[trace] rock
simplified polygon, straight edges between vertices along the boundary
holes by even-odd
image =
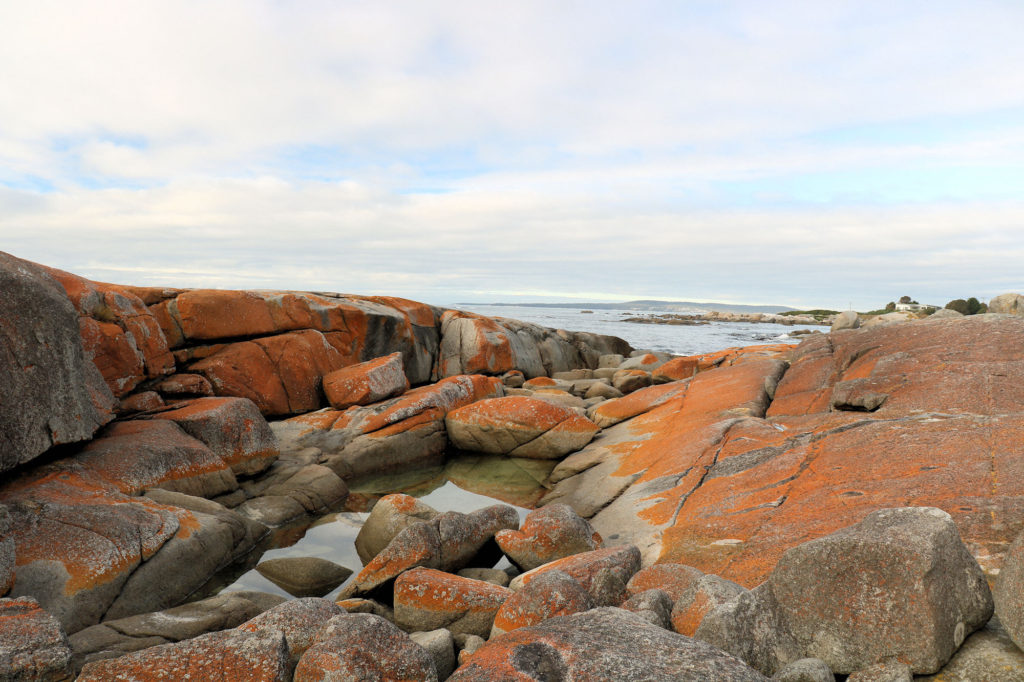
[[[615,605],[626,599],[625,585],[640,568],[640,552],[635,546],[627,545],[618,547],[595,550],[562,558],[522,574],[511,581],[510,588],[516,592],[547,571],[556,570],[562,571],[583,585],[599,605],[610,605],[601,596],[615,600]],[[598,595],[603,583],[607,583],[609,575],[618,579],[621,592],[615,595]]]
[[[159,394],[153,391],[145,391],[127,396],[119,401],[118,414],[127,414],[155,410],[159,409],[166,404]]]
[[[165,421],[129,421],[114,423],[107,427],[74,458],[74,462],[86,469],[88,476],[104,482],[126,494],[137,495],[149,488],[159,488],[202,497],[211,497],[234,490],[238,486],[235,476],[225,463],[204,444],[186,433],[174,423]]]
[[[1024,653],[1017,647],[994,618],[987,626],[971,635],[943,668],[936,675],[915,678],[920,682],[1024,682]]]
[[[913,313],[901,311],[897,311],[871,317],[862,325],[862,327],[869,328],[882,325],[907,322],[917,319]]]
[[[256,633],[229,630],[207,634],[190,640],[147,648],[116,658],[94,661],[84,666],[78,680],[82,682],[104,682],[115,679],[143,680],[148,679],[242,679],[255,682],[283,682],[288,679],[289,654],[284,635],[278,630]]]
[[[568,390],[571,385],[569,382],[557,380],[553,378],[545,376],[539,376],[525,381],[522,388],[533,391],[543,389],[553,389]]]
[[[396,625],[407,631],[427,631],[443,627],[454,633],[463,633],[487,636],[490,631],[497,611],[512,592],[505,588],[481,581],[471,580],[428,568],[416,568],[402,574],[396,579],[394,596]]]
[[[6,595],[14,584],[15,576],[15,566],[16,552],[14,539],[9,535],[10,527],[10,518],[6,507],[0,504],[0,597]]]
[[[681,564],[665,563],[650,566],[642,569],[633,575],[627,583],[627,592],[630,597],[652,589],[664,590],[675,603],[694,583],[704,575],[700,570]]]
[[[490,568],[466,568],[458,571],[457,575],[461,577],[491,583],[503,587],[507,587],[511,579],[509,575],[505,570]]]
[[[413,497],[400,493],[383,496],[374,505],[358,533],[354,543],[358,554],[364,565],[388,546],[397,534],[412,524],[430,520],[436,517],[439,513],[429,506]]]
[[[390,622],[394,623],[395,619],[393,609],[372,599],[352,598],[348,598],[337,602],[337,605],[350,613],[366,613],[379,616]]]
[[[284,634],[290,656],[290,669],[296,665],[301,657],[317,638],[319,632],[333,617],[346,613],[341,607],[327,600],[316,598],[301,598],[287,601],[260,614],[238,626],[237,630],[242,632],[263,633],[280,632]]]
[[[630,370],[637,369],[642,370],[648,373],[652,373],[658,369],[669,359],[652,353],[644,353],[630,358],[619,365],[619,370]]]
[[[594,408],[589,414],[590,418],[601,428],[605,428],[647,412],[677,396],[685,394],[688,384],[684,382],[674,382],[640,389],[633,392],[628,396],[605,402]]]
[[[557,570],[553,570],[542,574],[518,591],[510,594],[495,614],[490,634],[491,638],[519,628],[534,625],[553,617],[568,615],[592,609],[596,606],[594,600],[583,586],[564,572]]]
[[[293,557],[272,559],[259,563],[255,568],[260,574],[295,597],[322,597],[340,585],[352,574],[352,570],[325,559],[314,557]]]
[[[598,368],[618,368],[623,363],[625,358],[620,354],[607,354],[599,356]]]
[[[161,611],[136,615],[108,621],[85,628],[69,637],[74,656],[75,669],[80,670],[84,664],[163,644],[191,639],[207,633],[234,628],[263,612],[263,600],[269,596],[275,605],[285,600],[274,595],[265,595],[261,598],[251,597],[254,593],[229,592]]]
[[[672,629],[671,616],[673,605],[671,597],[661,589],[651,589],[632,596],[622,603],[621,608],[635,613],[651,623],[665,629]]]
[[[736,659],[707,645],[662,629],[629,612],[613,608],[599,608],[582,613],[547,620],[537,625],[516,630],[493,640],[482,647],[449,678],[450,682],[486,681],[495,680],[522,681],[547,679],[572,681],[595,680],[613,680],[690,681],[717,680],[722,682],[759,681],[766,679]]]
[[[913,682],[914,677],[909,666],[902,662],[894,660],[878,663],[850,674],[847,678],[848,682]]]
[[[214,396],[213,387],[207,379],[200,374],[179,373],[171,376],[158,383],[156,387],[161,394],[171,396]]]
[[[593,370],[586,368],[580,368],[567,371],[556,372],[552,375],[552,379],[573,382],[577,380],[588,380],[593,378]]]
[[[672,627],[676,632],[693,637],[705,616],[714,609],[736,598],[747,590],[734,582],[714,575],[703,575],[696,580],[676,599],[671,612]]]
[[[344,479],[407,470],[412,467],[441,464],[447,442],[444,426],[444,416],[450,411],[479,400],[503,395],[502,385],[497,378],[475,375],[450,377],[434,384],[413,389],[399,397],[371,406],[350,408],[345,411],[327,410],[272,424],[284,448],[316,447],[323,452],[323,463]]]
[[[338,680],[409,680],[436,682],[438,678],[432,658],[425,649],[412,641],[409,636],[384,619],[370,614],[346,614],[333,617],[320,631],[313,645],[304,653],[295,669],[294,682]]]
[[[214,517],[230,529],[236,555],[240,556],[248,553],[264,537],[270,532],[267,526],[239,514],[216,501],[161,489],[151,489],[144,494],[145,498],[166,506],[195,512]]]
[[[620,369],[612,376],[612,386],[624,394],[628,394],[640,389],[651,385],[652,381],[651,374],[643,370],[637,369]]]
[[[956,319],[964,317],[963,314],[951,309],[946,308],[942,308],[928,316],[928,320],[943,319]]]
[[[525,376],[518,370],[511,370],[501,375],[501,379],[504,386],[511,388],[521,388],[525,382]]]
[[[299,503],[306,513],[322,515],[339,507],[348,498],[348,489],[344,482],[328,467],[311,463],[300,468],[284,480],[269,486],[263,491],[263,495],[270,497],[290,497]],[[239,507],[239,512],[244,507],[256,500],[251,500]]]
[[[14,599],[0,599],[0,680],[28,680],[55,681],[72,679],[71,654],[67,638],[56,618],[40,608],[38,602],[31,598],[23,597]]]
[[[498,560],[498,551],[493,539],[495,533],[503,529],[517,528],[519,520],[515,509],[506,505],[495,505],[467,514],[448,512],[439,515],[430,521],[412,524],[399,533],[385,549],[373,558],[342,592],[343,598],[369,593],[382,587],[405,571],[419,566],[451,572],[466,567],[480,554],[490,554],[489,560],[491,564]],[[488,551],[489,544],[494,546],[493,551]]]
[[[1024,643],[1024,533],[1020,533],[1015,539],[1007,551],[1000,571],[996,579],[993,594],[995,612],[1010,638],[1021,648]]]
[[[780,682],[835,682],[835,678],[831,670],[825,662],[816,658],[805,658],[789,663],[771,678]]]
[[[455,655],[453,635],[449,630],[442,628],[430,631],[410,633],[410,639],[426,650],[432,659],[439,680],[447,679],[455,669],[457,661]]]
[[[211,383],[217,395],[242,397],[252,400],[264,415],[286,415],[311,411],[321,407],[321,390],[322,377],[351,363],[352,357],[341,352],[319,331],[309,329],[229,344],[215,353],[190,366],[191,372],[201,374]]]
[[[861,326],[861,322],[857,313],[851,310],[847,310],[836,315],[831,327],[830,331],[834,332],[847,329],[857,329]]]
[[[276,528],[307,515],[306,510],[295,498],[287,496],[261,496],[246,501],[234,508],[239,514],[255,522],[272,528]]]
[[[277,459],[279,449],[276,437],[254,403],[246,398],[200,398],[181,403],[176,403],[172,408],[144,416],[148,419],[160,419],[173,421],[187,433],[205,444],[230,467],[235,474],[249,476],[262,472]]]
[[[544,401],[555,406],[572,409],[578,412],[579,416],[585,417],[585,403],[581,398],[563,390],[553,389],[541,389],[534,392],[530,397],[536,399]]]
[[[355,405],[368,405],[404,393],[409,387],[409,382],[404,372],[401,352],[392,354],[340,369],[323,376],[323,388],[329,404],[336,409],[343,409]]]
[[[528,571],[555,560],[575,554],[592,551],[601,547],[602,541],[589,522],[578,515],[572,508],[562,504],[554,504],[529,512],[520,530],[501,530],[494,536],[502,551],[523,571]]]
[[[988,312],[991,313],[1015,315],[1019,316],[1024,314],[1024,297],[1016,293],[1008,293],[994,297],[988,304]]]
[[[480,649],[487,642],[482,637],[475,635],[463,635],[456,635],[455,642],[459,650],[457,663],[460,666],[466,663],[476,651]]]
[[[655,383],[664,383],[689,379],[693,377],[699,370],[699,356],[684,356],[671,359],[663,364],[652,372],[652,377]]]
[[[537,398],[517,397],[502,397],[479,401],[449,412],[444,419],[449,439],[456,447],[465,450],[537,459],[557,459],[586,445],[599,430],[592,422],[568,409],[555,406]]]
[[[588,400],[596,398],[611,399],[621,398],[623,393],[609,384],[602,381],[595,381],[585,392],[583,397]]]
[[[992,614],[992,602],[984,575],[961,541],[951,516],[936,508],[902,508],[872,512],[861,523],[786,551],[765,583],[708,613],[695,636],[736,654],[769,675],[790,662],[805,657],[822,658],[835,673],[849,674],[894,656],[907,663],[915,674],[930,674],[942,667],[969,634],[985,623]],[[771,624],[771,638],[762,642],[767,630],[766,624]]]
[[[0,305],[0,334],[5,340],[0,358],[0,471],[6,471],[33,459],[53,446],[87,440],[103,425],[111,420],[117,402],[94,364],[86,360],[79,331],[78,315],[61,286],[39,266],[0,252],[0,291],[4,292]]]

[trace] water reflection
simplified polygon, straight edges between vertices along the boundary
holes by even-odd
[[[350,495],[345,510],[324,516],[310,524],[306,522],[277,530],[258,561],[288,557],[320,557],[350,568],[357,573],[362,565],[355,550],[354,541],[374,502],[385,494],[400,492],[415,496],[439,511],[468,512],[500,502],[516,506],[521,521],[547,491],[544,483],[557,462],[461,453],[453,453],[442,466],[349,481]],[[248,570],[224,590],[258,590],[291,598],[286,592],[254,570]],[[343,588],[344,584],[325,597],[331,599]],[[257,561],[253,556],[248,566],[254,566]]]

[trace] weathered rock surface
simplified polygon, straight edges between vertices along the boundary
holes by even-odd
[[[550,679],[571,682],[595,680],[648,680],[653,682],[718,680],[722,682],[761,681],[767,679],[740,661],[706,644],[676,634],[651,624],[635,614],[615,608],[600,608],[578,614],[550,619],[537,625],[518,629],[493,640],[482,647],[448,679],[454,682],[505,680],[511,682]]]
[[[243,398],[217,398],[210,397],[191,400],[144,416],[148,419],[161,419],[173,421],[187,433],[203,443],[238,475],[254,475],[260,473],[276,460],[279,450],[277,440],[266,421],[253,402]]]
[[[1018,648],[994,618],[986,627],[969,636],[947,664],[935,675],[918,677],[919,682],[1024,682],[1024,653]]]
[[[969,634],[983,625],[992,616],[992,601],[984,575],[961,541],[951,516],[936,508],[902,508],[872,512],[861,523],[787,550],[765,583],[708,613],[695,636],[733,653],[768,675],[800,657],[822,658],[834,672],[848,674],[896,657],[917,674],[932,674],[941,668]]]
[[[164,679],[172,680],[201,679],[245,680],[255,682],[285,682],[288,678],[289,654],[284,635],[278,630],[255,633],[233,630],[207,634],[185,641],[148,648],[116,658],[96,661],[86,664],[78,678],[82,682],[105,682],[116,679],[141,680]]]
[[[35,680],[50,682],[72,679],[71,654],[67,637],[56,619],[41,608],[34,599],[24,597],[13,599],[0,599],[0,680]]]
[[[261,613],[239,625],[237,629],[242,632],[271,633],[278,631],[284,634],[290,656],[290,668],[294,667],[305,652],[316,640],[320,632],[334,617],[345,613],[344,609],[330,601],[313,597],[290,600]]]
[[[673,382],[640,389],[633,392],[627,396],[604,402],[597,406],[589,413],[592,420],[601,428],[605,428],[647,412],[672,398],[685,392],[688,385],[684,382]]]
[[[531,581],[516,592],[510,593],[495,614],[490,632],[491,638],[519,628],[534,625],[553,617],[568,615],[589,610],[596,606],[593,598],[581,584],[564,572],[557,570],[550,570]]]
[[[618,547],[601,549],[569,556],[546,564],[516,577],[510,584],[510,588],[517,591],[548,571],[557,570],[566,574],[581,584],[594,598],[597,603],[602,606],[618,605],[627,598],[626,585],[630,579],[640,569],[640,553],[635,546],[628,545]]]
[[[1018,342],[1024,333],[1024,321],[1011,316],[977,315],[960,319],[928,320],[813,336],[787,352],[744,348],[721,353],[689,380],[686,390],[647,412],[607,429],[586,447],[564,459],[552,473],[555,488],[544,501],[567,503],[590,520],[608,543],[631,542],[642,548],[646,562],[680,562],[734,581],[748,588],[761,584],[787,548],[856,523],[873,510],[916,504],[939,507],[952,515],[970,551],[991,577],[1000,566],[1007,546],[1024,526],[1024,463],[1014,454],[1024,423],[1024,349]],[[868,413],[869,398],[885,395],[885,400]]]
[[[6,471],[31,460],[55,445],[79,442],[89,439],[99,427],[111,420],[117,402],[96,367],[85,354],[79,333],[78,314],[59,283],[41,267],[0,252],[0,334],[5,340],[0,347],[0,471]]]
[[[629,595],[633,596],[651,589],[659,589],[665,591],[670,597],[675,602],[698,580],[705,574],[695,568],[681,564],[665,563],[652,565],[637,572],[627,583],[627,591]]]
[[[384,496],[376,502],[359,531],[355,540],[355,547],[364,565],[368,563],[388,545],[399,533],[410,525],[435,518],[439,513],[428,505],[409,495],[399,493]]]
[[[787,665],[771,678],[780,682],[835,682],[835,678],[831,670],[824,661],[814,658],[808,658],[795,661]]]
[[[399,397],[369,406],[350,408],[346,411],[324,410],[272,424],[282,443],[282,448],[316,447],[323,452],[323,463],[345,479],[366,475],[399,471],[412,466],[427,466],[440,463],[447,442],[444,426],[444,416],[450,411],[479,400],[504,395],[500,379],[478,375],[450,377],[431,385],[416,388]]]
[[[454,446],[464,450],[536,459],[558,459],[586,445],[598,431],[598,427],[588,419],[567,408],[559,407],[539,399],[526,397],[501,397],[479,401],[449,412],[445,419],[448,437]]]
[[[342,410],[354,405],[369,405],[403,393],[409,388],[409,382],[404,372],[401,353],[399,352],[339,369],[323,377],[323,388],[329,404],[333,408]]]
[[[70,637],[75,668],[79,671],[85,663],[118,656],[150,647],[194,638],[204,634],[234,628],[260,614],[266,603],[277,604],[285,600],[274,595],[239,592],[227,592],[210,598],[161,611],[136,615],[97,624],[81,630]]]
[[[861,322],[859,316],[854,310],[843,311],[836,315],[831,327],[832,332],[848,329],[856,329],[861,326]]]
[[[474,634],[485,637],[489,634],[496,614],[501,606],[513,593],[508,589],[486,582],[464,578],[437,570],[419,567],[401,574],[395,581],[394,600],[394,612],[397,625],[407,631],[427,631],[444,627],[454,634]]]
[[[988,312],[997,314],[1024,315],[1024,297],[1016,293],[1008,293],[997,296],[989,301],[988,308]]]
[[[1000,622],[1012,640],[1021,648],[1024,643],[1024,533],[1020,533],[1007,550],[1002,567],[996,579],[993,592],[995,610]]]
[[[342,592],[342,598],[371,593],[406,571],[420,566],[454,573],[482,554],[489,554],[489,558],[478,560],[481,564],[490,565],[497,561],[499,550],[493,540],[495,534],[502,529],[518,529],[519,519],[515,508],[505,505],[496,505],[466,514],[446,512],[428,521],[412,524],[396,535],[389,545],[368,563]]]
[[[621,608],[635,613],[651,623],[665,629],[672,629],[671,616],[673,605],[672,599],[665,591],[658,589],[650,589],[629,597],[626,601],[621,604]]]
[[[6,595],[13,585],[15,577],[15,544],[13,539],[10,535],[10,518],[6,507],[0,504],[0,597]]]
[[[425,649],[431,657],[439,680],[446,680],[455,669],[457,664],[452,633],[445,628],[424,632],[416,632],[410,633],[410,639],[417,644]]]
[[[590,524],[567,505],[553,504],[544,508],[530,512],[519,530],[500,530],[494,537],[503,553],[523,571],[528,571],[550,562],[575,554],[592,551],[601,547],[603,541]]]
[[[294,682],[341,680],[402,680],[433,682],[438,680],[433,661],[425,649],[412,641],[408,635],[384,619],[370,614],[345,614],[333,617],[320,631],[314,644],[304,653],[295,669]]]

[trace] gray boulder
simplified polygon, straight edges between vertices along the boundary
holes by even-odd
[[[860,319],[857,313],[851,310],[847,310],[836,315],[831,327],[830,331],[836,331],[848,329],[856,329],[860,327]]]
[[[835,682],[834,675],[826,663],[820,659],[812,658],[805,658],[790,663],[772,677],[772,679],[781,682]]]
[[[704,643],[670,632],[648,622],[638,615],[616,608],[599,608],[581,613],[549,619],[537,625],[521,628],[494,639],[483,646],[449,678],[450,682],[489,682],[493,680],[563,680],[567,682],[601,680],[644,680],[650,682],[702,682],[713,679],[718,682],[765,681],[765,677],[739,660]]]
[[[942,308],[928,316],[928,320],[943,319],[956,319],[965,317],[962,313],[948,308]]]
[[[334,617],[345,613],[345,610],[329,600],[314,598],[302,598],[288,601],[259,614],[237,627],[239,631],[258,633],[268,633],[279,631],[284,634],[290,655],[290,666],[294,667],[305,651],[312,645],[321,629]]]
[[[5,342],[0,345],[0,473],[31,460],[55,445],[84,441],[92,437],[99,427],[111,420],[117,403],[93,362],[84,355],[77,312],[60,284],[34,264],[0,252],[0,333]]]
[[[989,301],[987,312],[992,313],[1016,315],[1024,315],[1024,297],[1016,293],[1008,293],[997,296]]]
[[[936,508],[901,508],[875,511],[858,524],[786,551],[765,583],[708,613],[696,633],[696,637],[736,654],[766,674],[772,674],[790,662],[807,657],[821,658],[837,673],[848,674],[894,657],[904,660],[916,674],[931,674],[943,666],[970,633],[982,626],[992,614],[992,598],[982,571],[961,540],[951,516]]]
[[[255,570],[279,587],[295,597],[323,597],[340,585],[354,572],[350,569],[323,558],[315,557],[284,557],[264,561],[258,564]]]
[[[877,663],[859,671],[853,673],[848,676],[847,682],[913,682],[913,676],[910,666],[899,661],[889,660]]]
[[[672,629],[671,616],[673,605],[671,597],[664,591],[660,589],[650,589],[632,596],[622,603],[621,608],[635,613],[651,623],[665,629]]]
[[[313,680],[421,680],[425,682],[436,682],[438,677],[430,654],[394,625],[380,617],[368,614],[345,614],[333,617],[319,632],[314,643],[302,656],[295,670],[294,682]],[[331,677],[324,676],[324,671],[330,671]]]
[[[15,577],[15,546],[14,539],[8,535],[10,528],[10,519],[6,506],[0,504],[0,598],[9,592],[14,583]]]
[[[993,618],[986,627],[971,635],[949,661],[936,675],[916,678],[918,682],[1024,682],[1024,653],[1018,648],[999,624],[997,619]]]
[[[996,580],[993,594],[996,614],[1011,639],[1020,647],[1024,648],[1024,533],[1020,533],[1006,552],[1001,569]]]
[[[456,660],[453,636],[449,630],[442,628],[424,632],[414,632],[409,635],[412,641],[424,648],[431,657],[439,679],[447,679],[456,668]]]

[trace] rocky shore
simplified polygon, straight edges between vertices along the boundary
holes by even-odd
[[[769,323],[790,326],[821,325],[828,326],[832,324],[832,319],[828,318],[820,320],[811,315],[785,315],[769,313],[745,313],[710,311],[706,313],[692,314],[660,313],[622,318],[623,322],[646,324],[685,325],[700,325],[719,322]]]
[[[800,345],[752,346],[685,358],[634,350],[620,339],[447,310],[407,300],[316,292],[271,292],[138,288],[96,282],[0,254],[0,679],[491,680],[835,680],[1024,680],[1024,456],[1020,435],[1024,426],[1024,298],[1008,296],[992,302],[996,314],[881,323],[812,335]],[[526,518],[504,503],[465,513],[439,511],[401,492],[376,498],[354,544],[363,566],[342,567],[317,557],[259,561],[263,551],[323,514],[354,505],[353,482],[441,464],[456,451],[520,461],[543,488]],[[218,576],[255,566],[296,598],[251,591],[218,592]]]

